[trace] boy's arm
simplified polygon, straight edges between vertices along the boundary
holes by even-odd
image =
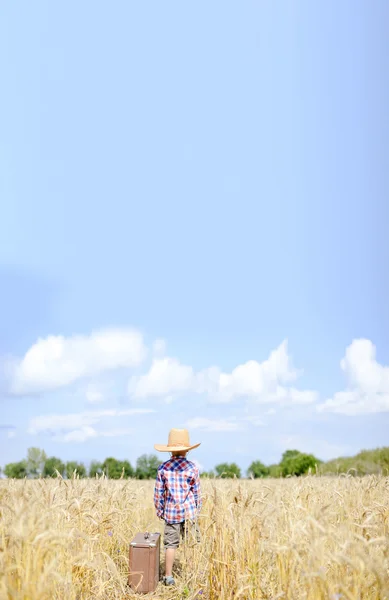
[[[202,506],[202,500],[201,491],[200,480],[199,471],[196,467],[194,474],[194,478],[193,482],[192,489],[197,510],[198,515],[199,514]]]
[[[158,518],[163,518],[164,510],[164,484],[162,476],[162,471],[158,470],[155,484],[154,495],[154,503],[156,511]]]

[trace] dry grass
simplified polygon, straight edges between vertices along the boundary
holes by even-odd
[[[203,598],[208,600],[265,599],[315,600],[326,599],[389,599],[389,478],[370,476],[362,479],[350,477],[249,481],[207,481],[202,483],[205,500],[200,523],[203,539],[200,546],[180,550],[176,590],[159,586],[153,598]],[[137,531],[161,531],[161,523],[155,518],[152,500],[153,482],[103,480],[62,480],[0,481],[0,599],[32,600],[120,599],[138,597],[126,588],[129,542]]]

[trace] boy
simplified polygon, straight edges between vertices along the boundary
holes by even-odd
[[[166,552],[166,571],[164,581],[165,585],[176,585],[172,574],[175,552],[180,542],[180,535],[185,538],[190,530],[196,537],[198,543],[200,539],[196,519],[201,509],[202,501],[201,497],[199,471],[193,462],[187,460],[186,455],[190,450],[198,447],[201,443],[190,445],[188,430],[182,429],[173,429],[169,431],[168,445],[154,445],[157,451],[171,453],[171,458],[159,466],[154,493],[154,500],[157,516],[165,521],[164,536],[164,545]]]

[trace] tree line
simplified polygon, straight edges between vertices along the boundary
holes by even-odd
[[[88,470],[82,462],[72,461],[64,462],[55,456],[47,457],[45,451],[38,448],[33,447],[28,449],[26,458],[21,461],[5,465],[3,472],[6,477],[19,479],[28,478],[54,477],[59,475],[64,478],[80,477],[79,478],[104,476],[110,479],[132,478],[141,479],[155,479],[161,461],[157,456],[150,454],[143,454],[138,458],[134,468],[128,460],[119,460],[110,456],[103,461],[91,461]],[[348,473],[356,475],[363,475],[383,472],[389,475],[389,447],[383,447],[372,450],[363,450],[353,457],[343,457],[326,462],[320,460],[312,454],[303,453],[297,450],[288,450],[283,453],[280,463],[267,466],[258,460],[253,461],[245,473],[248,478],[256,478],[299,476],[309,473],[326,474]],[[243,477],[241,468],[235,463],[225,463],[217,464],[213,470],[201,473],[202,478],[239,478]]]
[[[60,476],[69,479],[75,476],[82,478],[88,477],[92,478],[103,475],[110,479],[130,478],[143,479],[155,479],[158,467],[161,461],[157,456],[144,454],[137,459],[135,467],[127,460],[121,460],[111,457],[106,458],[103,462],[92,461],[88,470],[83,463],[75,461],[64,462],[58,457],[47,457],[45,451],[38,448],[33,447],[28,449],[27,458],[19,462],[6,464],[3,471],[7,478],[32,478]],[[312,455],[304,454],[296,450],[290,450],[285,452],[279,465],[265,466],[261,461],[253,461],[247,471],[247,477],[253,478],[266,477],[280,477],[290,475],[301,475],[317,467],[320,461]],[[216,478],[242,478],[242,471],[236,463],[220,463],[211,471],[201,473],[201,477]]]
[[[148,479],[155,478],[160,461],[157,456],[144,454],[137,459],[135,468],[128,460],[119,460],[113,457],[109,457],[102,461],[92,461],[87,469],[84,463],[75,461],[64,462],[59,458],[54,456],[48,457],[44,450],[34,447],[28,449],[26,458],[18,462],[12,463],[5,465],[3,472],[6,477],[20,479],[27,478],[54,477],[59,475],[64,478],[80,477],[81,478],[89,477],[93,478],[104,475],[108,478],[113,479],[127,478]]]
[[[316,472],[319,466],[323,463],[312,454],[303,453],[297,450],[288,450],[283,453],[280,463],[267,466],[258,460],[252,462],[246,472],[247,478],[283,477],[295,475],[296,476],[304,475],[309,472]],[[202,477],[215,478],[215,477],[224,478],[242,478],[242,472],[239,466],[235,463],[223,463],[216,466],[214,470],[202,473]]]

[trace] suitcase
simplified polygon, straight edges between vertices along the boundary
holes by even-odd
[[[160,559],[160,533],[138,533],[130,543],[129,554],[129,575],[128,584],[134,590],[140,593],[146,593],[155,591],[159,581]]]

